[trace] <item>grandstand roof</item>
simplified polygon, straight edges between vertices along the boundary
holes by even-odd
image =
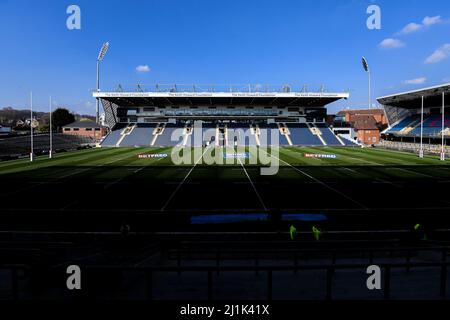
[[[431,107],[442,107],[442,93],[445,92],[446,106],[448,106],[450,101],[450,83],[440,85],[414,90],[390,95],[377,98],[378,102],[383,105],[408,109],[416,109],[421,108],[421,103],[422,95],[424,98],[424,105],[426,108]]]
[[[265,91],[249,87],[248,90],[216,90],[198,91],[194,88],[190,90],[165,90],[149,92],[130,91],[126,92],[94,92],[92,96],[106,100],[121,106],[133,107],[140,106],[168,106],[175,105],[179,106],[202,105],[243,105],[250,106],[255,105],[288,106],[321,107],[341,99],[347,99],[350,93],[316,92],[295,92],[290,90],[271,90]]]

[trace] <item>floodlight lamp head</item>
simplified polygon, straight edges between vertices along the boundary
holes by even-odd
[[[369,70],[369,66],[368,63],[365,57],[362,58],[362,63],[363,67],[366,72],[369,72],[370,68]]]
[[[102,61],[108,50],[109,46],[109,42],[105,42],[107,43],[104,43],[100,51],[97,59],[98,61]]]

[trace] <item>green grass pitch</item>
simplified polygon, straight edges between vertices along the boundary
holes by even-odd
[[[307,167],[315,170],[315,175],[324,178],[335,175],[344,175],[348,177],[361,175],[364,167],[392,167],[401,169],[389,171],[390,175],[401,177],[431,175],[436,175],[440,177],[450,175],[450,170],[442,170],[449,165],[450,161],[441,161],[435,156],[427,156],[421,160],[417,155],[410,153],[370,148],[320,147],[288,147],[277,149],[273,156],[278,160],[280,168],[301,167]],[[104,168],[101,176],[111,178],[120,177],[130,171],[134,173],[141,168],[161,167],[166,169],[171,167],[176,168],[171,159],[172,148],[97,148],[56,154],[52,160],[45,156],[37,157],[35,161],[31,163],[26,159],[17,160],[0,163],[0,175],[32,176],[41,169],[46,169],[47,176],[57,178],[69,174],[68,169],[72,170],[95,167]],[[237,151],[232,148],[220,149],[208,148],[196,149],[190,147],[192,162],[181,165],[180,167],[193,167],[195,162],[198,168],[207,167],[223,167],[217,165],[211,166],[199,161],[199,155],[205,152],[221,152],[232,153]],[[249,159],[235,160],[231,167],[244,167],[250,169],[263,165],[259,162],[251,164]],[[138,154],[168,154],[166,158],[151,158],[139,159]],[[308,154],[325,154],[336,155],[336,158],[309,158],[304,156]],[[251,154],[250,159],[259,159],[256,151],[247,149],[243,150]],[[415,171],[409,170],[402,170],[401,167],[413,167]],[[280,170],[279,175],[283,175],[284,171]],[[120,170],[126,167],[130,170]],[[222,165],[227,168],[231,165]],[[232,176],[231,169],[228,175]]]

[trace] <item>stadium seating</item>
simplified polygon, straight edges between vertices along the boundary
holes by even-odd
[[[125,126],[124,124],[119,124],[114,127],[101,143],[101,146],[104,147],[115,147],[121,138],[121,134]]]
[[[413,115],[405,118],[399,122],[390,129],[389,128],[389,133],[394,133],[402,131],[404,128],[414,126],[418,120],[419,122],[420,120],[420,115]]]
[[[182,138],[183,130],[184,130],[182,125],[168,124],[164,125],[166,126],[162,125],[162,134],[158,134],[158,136],[155,141],[154,140],[153,146],[175,146],[183,142]],[[172,134],[175,134],[176,137],[180,137],[177,141],[173,141],[172,138]]]
[[[350,140],[344,137],[340,136],[341,141],[343,142],[345,146],[358,146],[357,142],[355,141]]]
[[[291,135],[289,135],[293,145],[298,146],[323,146],[323,144],[319,138],[311,132],[310,128],[305,124],[288,124],[288,128]]]
[[[289,145],[287,141],[284,137],[282,137],[279,129],[277,125],[275,124],[260,124],[259,126],[258,124],[259,132],[259,137],[260,145],[263,146],[270,146],[276,144],[272,139],[272,132],[278,133],[279,139],[280,140],[278,144],[281,145]]]
[[[397,123],[393,127],[386,131],[387,134],[390,134],[404,136],[419,136],[421,132],[421,117],[419,113],[415,115],[409,116]],[[442,116],[439,114],[434,114],[430,115],[425,115],[423,125],[423,137],[432,137],[440,135],[442,130]],[[444,125],[447,130],[450,126],[450,116],[446,116],[444,121]]]
[[[30,136],[28,135],[23,136],[6,138],[0,140],[0,158],[7,159],[30,155]],[[92,138],[74,135],[60,134],[54,133],[52,137],[53,143],[53,151],[58,152],[78,149],[83,147],[94,146],[95,142]],[[33,149],[35,154],[39,154],[48,153],[50,148],[49,144],[49,134],[39,134],[33,136],[33,142],[34,146]]]
[[[426,136],[433,136],[440,135],[442,130],[442,116],[438,114],[436,115],[431,115],[429,116],[424,119],[423,128],[423,135]],[[417,127],[412,131],[409,133],[412,135],[420,135],[421,129],[420,122]],[[450,127],[450,117],[446,115],[444,123],[444,127],[446,128]]]
[[[204,132],[203,138],[205,142],[207,142],[211,144],[215,144],[217,138],[216,133],[213,137],[212,135],[212,131],[208,131],[212,129],[215,129],[213,130],[217,131],[217,125],[213,124],[207,125],[203,124]],[[205,135],[205,131],[209,132],[208,133],[208,135]]]
[[[153,136],[153,132],[157,124],[137,124],[134,128],[129,134],[125,135],[124,139],[120,142],[120,146],[128,147],[143,146],[150,146]]]
[[[256,116],[277,116],[278,112],[275,110],[257,110],[259,109],[253,110],[254,109],[248,110],[213,110],[208,109],[206,110],[169,110],[164,112],[165,116],[181,116],[200,117],[204,116],[213,117],[227,116],[228,117],[245,116],[249,117]]]
[[[227,124],[227,130],[228,146],[232,146],[236,145],[257,146],[257,140],[255,135],[250,128],[250,125],[238,124]]]
[[[186,146],[192,146],[199,147],[206,144],[211,144],[215,142],[216,136],[216,129],[217,125],[213,124],[202,124],[201,129],[198,127],[194,126],[192,128],[192,134],[188,136],[188,138],[186,142]],[[200,135],[197,131],[201,130],[201,140],[196,140],[198,135],[199,137]]]
[[[322,138],[328,146],[342,146],[344,142],[342,140],[342,144],[341,142],[337,137],[329,128],[326,124],[316,124],[315,126],[320,130]]]
[[[312,124],[286,123],[273,124],[227,123],[219,124],[203,123],[200,129],[198,126],[191,123],[187,124],[137,124],[123,124],[115,127],[100,145],[110,147],[118,146],[123,147],[152,146],[174,146],[180,144],[186,146],[200,146],[213,143],[217,140],[223,140],[218,145],[224,145],[224,140],[226,136],[228,146],[241,145],[254,146],[258,145],[265,146],[269,145],[292,146],[321,146],[328,145],[332,146],[355,145],[350,141],[345,141],[336,137],[326,124]],[[172,133],[180,137],[177,141],[172,141]],[[278,137],[279,142],[273,141],[272,134]],[[199,134],[197,130],[201,130],[201,139],[196,139]],[[219,137],[217,134],[216,130],[219,130]]]

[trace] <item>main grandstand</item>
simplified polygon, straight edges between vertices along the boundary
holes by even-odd
[[[125,92],[122,87],[112,92],[96,92],[92,94],[102,102],[105,112],[106,124],[111,128],[111,132],[103,141],[101,145],[105,147],[122,147],[203,146],[208,145],[225,146],[248,145],[258,146],[269,145],[292,146],[341,146],[354,145],[354,143],[342,137],[335,135],[326,124],[326,106],[335,101],[349,98],[349,93],[333,93],[322,90],[318,92],[309,92],[306,87],[297,91],[288,85],[274,87],[257,85],[235,86],[157,85],[148,89],[140,86]]]
[[[450,84],[444,84],[442,85],[420,89],[412,91],[399,93],[378,98],[378,102],[383,105],[390,125],[383,133],[385,139],[391,142],[420,143],[421,142],[430,145],[436,144],[441,145],[443,150],[450,140],[450,114],[448,114]]]

